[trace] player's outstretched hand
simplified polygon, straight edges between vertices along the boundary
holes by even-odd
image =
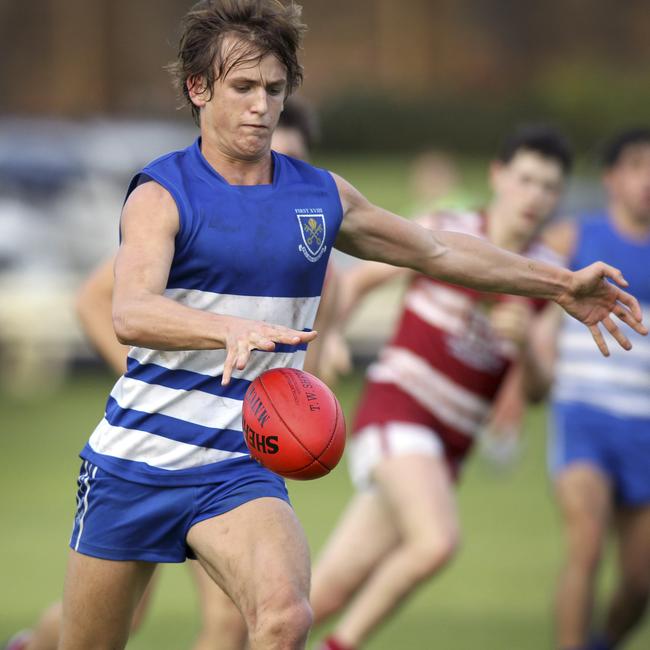
[[[275,325],[259,321],[236,318],[232,318],[228,325],[225,340],[225,346],[227,353],[222,378],[222,385],[228,385],[234,369],[243,370],[247,364],[252,350],[273,351],[277,343],[291,345],[297,345],[311,342],[318,334],[314,330],[306,332],[291,329],[283,326]]]
[[[597,262],[573,273],[571,284],[568,290],[557,299],[558,304],[570,314],[588,327],[599,349],[604,356],[609,356],[609,350],[599,326],[601,323],[624,349],[629,350],[632,346],[629,340],[612,319],[612,314],[642,335],[647,335],[648,331],[642,322],[642,313],[638,302],[633,296],[619,288],[616,284],[624,287],[629,285],[620,270],[601,262]],[[609,278],[617,284],[609,282]]]

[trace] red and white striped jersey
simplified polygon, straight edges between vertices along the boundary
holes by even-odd
[[[441,438],[456,447],[466,448],[486,417],[500,384],[516,354],[515,345],[496,336],[489,322],[489,311],[496,302],[511,300],[528,300],[536,311],[543,307],[544,301],[499,294],[486,293],[453,285],[418,274],[412,280],[404,296],[403,310],[394,336],[381,352],[377,361],[369,367],[367,376],[370,383],[392,384],[413,399],[431,415],[432,426]],[[485,238],[485,217],[479,211],[437,215],[421,221],[422,225],[437,229],[459,232]],[[370,423],[390,421],[391,404],[371,404],[364,400],[357,416],[354,430],[358,431]],[[534,241],[524,254],[532,258],[556,264],[562,264],[557,255],[539,241]]]

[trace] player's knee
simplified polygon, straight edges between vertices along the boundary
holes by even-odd
[[[326,620],[340,611],[347,603],[351,594],[351,590],[342,585],[329,585],[327,590],[313,589],[311,597],[311,601],[313,612],[314,624],[319,625],[326,621]]]
[[[271,649],[301,647],[300,643],[304,642],[313,623],[313,613],[307,597],[297,596],[276,598],[266,603],[256,617],[253,629],[249,629],[249,637],[251,641],[251,647],[261,647]]]
[[[61,624],[62,616],[62,602],[57,602],[47,608],[41,617],[39,624],[45,627],[59,629]]]
[[[424,579],[430,577],[443,567],[450,563],[458,550],[460,542],[459,532],[450,529],[443,534],[439,534],[418,540],[417,542],[412,544],[411,555],[412,561],[411,565],[417,579]]]
[[[568,548],[568,562],[575,568],[587,573],[592,573],[596,571],[601,560],[604,543],[602,537],[598,531],[593,530],[579,536],[575,536],[569,541]]]

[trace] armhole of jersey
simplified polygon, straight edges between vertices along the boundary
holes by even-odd
[[[326,180],[334,194],[335,198],[336,205],[338,205],[339,211],[339,215],[337,227],[337,233],[340,228],[343,220],[344,215],[343,211],[343,207],[338,187],[331,173],[327,170],[319,170],[324,176]]]

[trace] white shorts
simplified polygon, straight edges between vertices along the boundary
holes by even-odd
[[[385,424],[369,425],[354,435],[348,443],[347,461],[351,479],[356,488],[360,490],[366,489],[372,485],[374,470],[382,460],[391,457],[410,455],[424,455],[438,458],[443,456],[444,452],[443,445],[435,431],[422,425],[403,422],[390,422]]]

